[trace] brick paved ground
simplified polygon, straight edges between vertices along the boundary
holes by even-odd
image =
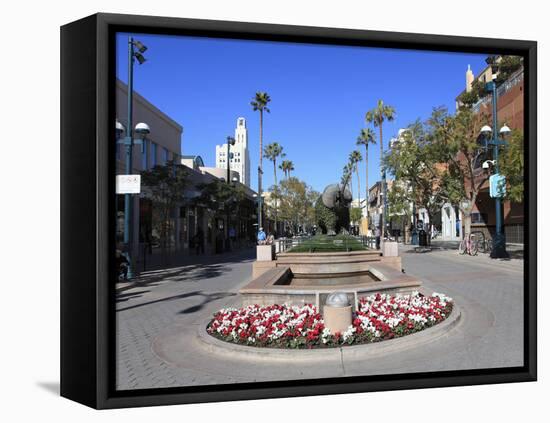
[[[199,347],[194,340],[198,325],[209,315],[218,309],[238,302],[236,291],[251,278],[253,250],[201,259],[202,263],[146,274],[139,285],[127,288],[119,293],[117,301],[117,332],[118,336],[117,385],[119,389],[178,386],[251,381],[410,372],[422,371],[513,366],[522,364],[523,317],[523,291],[522,260],[499,261],[491,260],[486,254],[476,257],[460,256],[453,250],[440,250],[424,253],[415,253],[406,247],[401,249],[404,267],[408,273],[421,277],[427,288],[453,296],[464,311],[461,323],[444,337],[435,342],[405,351],[387,354],[364,361],[325,363],[253,362],[237,358],[212,356]]]

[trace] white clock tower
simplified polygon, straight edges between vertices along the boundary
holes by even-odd
[[[240,116],[237,120],[237,125],[235,131],[235,145],[231,146],[231,157],[227,158],[227,144],[216,145],[216,167],[227,169],[227,164],[230,163],[230,169],[239,173],[240,182],[250,188],[250,163],[248,147],[248,132],[246,126],[246,119]]]

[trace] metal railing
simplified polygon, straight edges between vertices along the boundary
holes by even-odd
[[[524,74],[523,69],[512,75],[504,82],[498,86],[497,91],[497,98],[503,95],[510,90],[524,79]],[[472,109],[475,113],[479,111],[482,105],[489,103],[491,99],[489,95],[488,95],[478,100],[472,107]]]
[[[276,253],[283,253],[303,244],[308,241],[315,240],[308,252],[322,251],[327,247],[339,247],[344,251],[351,251],[359,242],[363,247],[375,249],[376,247],[376,237],[361,235],[359,236],[352,236],[341,239],[315,239],[311,236],[303,236],[291,238],[282,238],[275,240],[276,249]]]

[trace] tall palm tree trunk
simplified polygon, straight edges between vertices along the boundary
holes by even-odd
[[[380,143],[380,170],[382,186],[383,197],[382,204],[382,211],[380,219],[381,229],[380,227],[381,233],[381,246],[383,243],[385,231],[385,214],[386,194],[385,183],[386,185],[385,177],[385,173],[383,170],[383,162],[382,164],[384,151],[383,142],[383,135],[382,122],[379,123]]]
[[[257,229],[259,231],[263,221],[262,216],[262,170],[263,148],[263,111],[264,110],[260,109],[260,136],[259,160],[258,183],[258,207],[259,225]]]
[[[277,196],[276,194],[275,201],[275,226],[274,235],[276,238],[278,227],[278,195]],[[274,174],[275,187],[277,194],[278,194],[278,188],[276,166],[276,158],[273,160]]]
[[[260,110],[260,135],[259,164],[260,171],[262,170],[263,152],[263,110]],[[260,180],[262,179],[260,175]],[[261,171],[260,174],[261,176]]]
[[[358,182],[357,184],[359,185],[357,187],[358,191],[358,205],[359,209],[361,207],[360,198],[360,183],[359,170],[358,165],[357,163],[356,170],[356,174]]]
[[[369,220],[368,207],[369,203],[368,199],[369,195],[368,173],[368,144],[369,143],[365,144],[366,152],[365,156],[366,170],[366,193],[365,202],[366,214],[367,226],[367,230],[368,232]]]

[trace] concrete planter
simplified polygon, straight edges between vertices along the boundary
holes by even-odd
[[[257,261],[273,261],[275,258],[275,245],[271,244],[272,245],[258,245],[257,248]]]
[[[385,241],[383,244],[383,256],[386,257],[396,257],[399,255],[398,252],[398,244],[397,242]]]

